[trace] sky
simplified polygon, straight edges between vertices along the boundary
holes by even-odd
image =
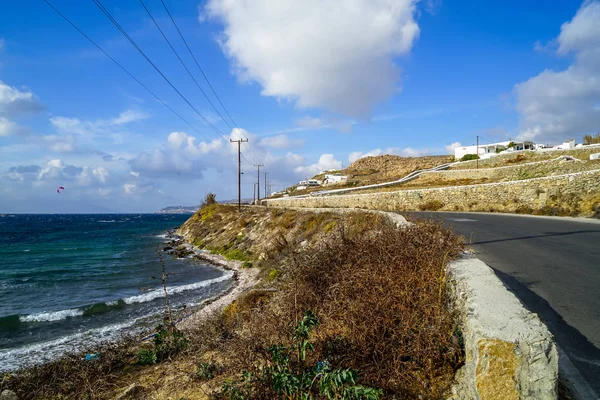
[[[236,139],[249,139],[241,145],[242,197],[252,198],[258,163],[261,167],[261,196],[264,192],[264,172],[273,190],[279,190],[325,170],[343,168],[363,156],[385,154],[412,156],[453,154],[453,147],[475,144],[515,139],[554,144],[600,131],[600,1],[546,0],[515,1],[383,0],[203,0],[154,0],[132,1],[100,0],[101,4],[146,56],[142,56],[93,1],[47,0],[103,50],[99,50],[42,0],[23,0],[0,5],[0,213],[151,212],[167,206],[198,204],[207,192],[215,192],[218,200],[236,199],[238,158]]]

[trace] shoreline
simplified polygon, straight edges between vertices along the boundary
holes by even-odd
[[[168,247],[172,244],[179,244],[179,247],[172,247],[178,249],[184,245],[183,251],[191,252],[193,258],[204,261],[210,265],[224,270],[233,272],[232,280],[232,284],[228,289],[221,293],[205,300],[194,308],[197,308],[188,315],[180,318],[175,324],[183,330],[187,330],[191,328],[196,324],[200,323],[206,318],[216,312],[222,311],[226,307],[234,301],[243,293],[260,283],[257,277],[259,270],[256,268],[243,268],[243,261],[229,260],[218,254],[212,254],[206,250],[197,248],[188,241],[181,235],[177,234],[177,230],[167,231],[167,238],[171,239],[167,244]]]

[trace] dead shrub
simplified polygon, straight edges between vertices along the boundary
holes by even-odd
[[[419,205],[419,209],[422,211],[436,211],[442,208],[444,205],[443,203],[437,200],[430,200]]]
[[[407,398],[439,398],[444,395],[463,360],[456,321],[448,306],[445,277],[445,263],[458,255],[462,246],[459,238],[438,224],[428,222],[404,229],[398,229],[383,221],[372,225],[368,234],[359,234],[349,226],[342,226],[311,250],[291,254],[282,277],[282,285],[270,301],[257,303],[248,300],[250,307],[237,305],[236,318],[227,317],[228,331],[232,334],[226,344],[220,343],[228,354],[230,372],[257,371],[269,364],[268,349],[276,342],[288,346],[293,342],[289,333],[306,310],[313,310],[321,322],[314,335],[315,352],[307,362],[328,361],[332,368],[350,368],[360,371],[360,384],[384,389],[387,397],[395,395]],[[267,393],[269,388],[255,388],[249,398],[262,398],[255,393]]]

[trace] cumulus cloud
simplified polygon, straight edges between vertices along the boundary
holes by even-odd
[[[283,134],[263,138],[259,141],[259,145],[264,147],[271,148],[277,148],[282,149],[287,148],[298,147],[303,145],[303,140],[294,140]]]
[[[312,177],[320,172],[325,170],[336,169],[342,169],[342,162],[335,159],[334,154],[322,154],[319,159],[317,163],[306,166],[302,166],[296,167],[295,172],[304,176]]]
[[[250,0],[208,0],[199,19],[213,18],[222,22],[224,26],[220,43],[224,51],[233,61],[235,72],[240,80],[257,82],[262,85],[262,95],[295,101],[298,108],[316,107],[350,116],[365,117],[370,113],[374,105],[390,97],[399,89],[399,70],[394,61],[395,57],[408,53],[419,34],[419,28],[414,18],[417,0],[347,0],[342,8],[338,2],[320,0],[261,2]]]
[[[349,163],[353,163],[359,159],[370,156],[378,156],[384,154],[388,154],[401,156],[406,157],[420,157],[431,153],[431,149],[416,149],[409,147],[402,148],[396,147],[390,147],[383,150],[379,148],[366,152],[359,152],[359,151],[350,153],[348,159]]]
[[[9,86],[2,81],[0,81],[0,116],[10,117],[21,114],[31,113],[35,113],[43,110],[43,107],[34,94],[29,90],[20,90],[14,87]]]
[[[546,70],[524,82],[516,85],[514,89],[517,97],[516,108],[520,116],[520,139],[527,140],[558,142],[587,133],[598,131],[600,120],[600,54],[600,1],[585,1],[572,20],[561,25],[561,32],[556,41],[558,45],[557,55],[561,56],[574,55],[574,61],[567,69],[560,71]]]
[[[461,143],[459,142],[454,142],[452,143],[444,146],[447,152],[450,154],[454,155],[455,153],[455,149],[461,147],[463,147]]]
[[[123,112],[117,117],[110,120],[110,125],[120,125],[138,121],[146,119],[149,117],[147,114],[140,111],[130,109]]]
[[[0,117],[0,137],[4,136],[8,136],[11,135],[17,131],[17,124],[14,122],[5,117]]]
[[[194,156],[205,154],[209,153],[218,149],[222,146],[222,139],[214,139],[209,143],[201,142],[195,145],[196,138],[187,134],[184,132],[173,132],[168,136],[167,140],[169,147],[173,149],[183,149],[187,153]]]

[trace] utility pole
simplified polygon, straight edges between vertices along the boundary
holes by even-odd
[[[478,162],[479,158],[478,147],[478,143],[479,137],[477,134],[476,141],[477,139],[476,144],[476,169],[478,169]]]
[[[254,166],[258,168],[257,177],[258,175],[257,192],[257,205],[260,200],[260,167],[265,165],[263,164],[254,164]]]
[[[238,210],[241,211],[241,143],[246,142],[248,142],[248,139],[244,139],[234,140],[230,139],[230,142],[236,142],[238,145]]]
[[[264,175],[264,185],[265,197],[269,196],[266,194],[268,193],[267,190],[267,177],[266,177],[268,173],[269,172],[265,172],[263,173]]]
[[[253,185],[253,204],[257,203],[256,202],[256,182],[254,182]]]

